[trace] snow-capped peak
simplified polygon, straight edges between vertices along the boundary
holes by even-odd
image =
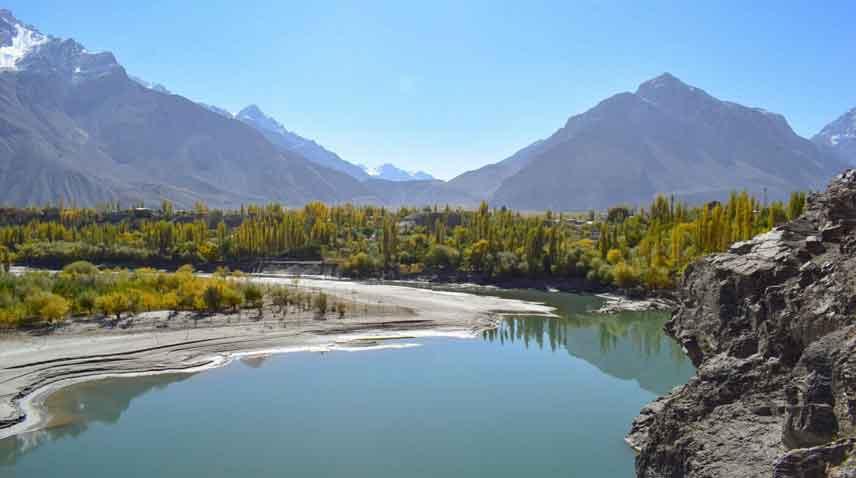
[[[856,141],[856,106],[848,111],[831,123],[824,127],[820,133],[814,138],[831,146],[837,146],[843,142]]]
[[[49,37],[23,24],[15,19],[7,9],[0,11],[0,69],[17,69],[17,63],[35,49],[49,41]]]
[[[252,104],[239,111],[236,117],[238,119],[248,121],[255,124],[263,129],[280,134],[286,135],[291,134],[282,124],[272,117],[267,115],[255,104]]]
[[[380,179],[391,181],[406,181],[429,180],[434,180],[433,176],[423,171],[407,171],[397,167],[391,163],[387,163],[374,167],[369,167],[365,165],[359,165],[369,176]]]

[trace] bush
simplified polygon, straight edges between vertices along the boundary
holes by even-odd
[[[358,277],[366,277],[376,273],[379,267],[377,261],[364,252],[360,252],[352,256],[345,263],[342,270],[347,274]]]
[[[77,306],[79,311],[84,312],[91,315],[94,311],[96,307],[96,295],[94,291],[88,290],[79,295],[77,299]]]
[[[613,265],[618,264],[622,259],[622,254],[620,250],[616,249],[610,249],[607,253],[607,257],[606,255],[607,262]]]
[[[30,317],[37,318],[53,323],[64,318],[70,309],[70,304],[65,298],[49,292],[41,291],[37,291],[25,298],[25,305],[27,312]]]
[[[235,311],[243,304],[244,298],[242,294],[237,290],[233,287],[226,287],[223,292],[223,302],[225,306],[230,308]]]
[[[435,244],[430,247],[426,256],[425,261],[426,265],[438,269],[443,270],[456,268],[460,262],[460,252],[453,247]]]
[[[98,273],[98,268],[93,264],[89,262],[85,261],[76,261],[69,264],[64,267],[62,271],[65,273],[73,275],[94,275]]]
[[[96,308],[106,316],[115,316],[117,321],[121,319],[121,314],[131,310],[131,305],[129,296],[122,292],[112,292],[99,296],[96,300]]]
[[[220,284],[212,283],[206,286],[203,293],[203,300],[208,311],[212,313],[216,312],[222,309],[224,300],[223,293],[223,288]]]
[[[324,292],[320,292],[314,299],[314,306],[317,312],[322,316],[326,315],[328,308],[328,297]]]
[[[20,307],[0,308],[0,330],[4,330],[13,329],[19,327],[23,321],[24,314]]]
[[[343,319],[346,313],[347,313],[348,307],[346,303],[342,302],[338,302],[335,307],[335,309],[338,314],[339,319]]]
[[[619,262],[613,269],[613,281],[618,287],[627,288],[631,288],[637,286],[639,283],[639,277],[637,272],[630,266],[623,262]]]
[[[270,290],[271,301],[273,305],[277,307],[280,314],[284,316],[287,311],[287,307],[290,303],[290,291],[284,287],[277,287]]]
[[[264,294],[260,287],[251,283],[244,286],[243,291],[245,302],[248,306],[255,308],[261,308]]]

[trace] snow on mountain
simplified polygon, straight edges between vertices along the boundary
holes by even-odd
[[[390,163],[386,163],[379,166],[372,168],[363,165],[359,166],[371,177],[391,181],[417,181],[434,180],[435,178],[429,174],[423,171],[408,171],[401,169]]]
[[[821,132],[816,137],[819,141],[824,142],[830,146],[835,146],[848,139],[856,139],[856,108],[853,108],[831,123],[823,128]]]
[[[40,72],[52,72],[60,75],[77,84],[89,80],[100,78],[111,74],[122,68],[110,52],[92,52],[85,49],[82,45],[71,39],[63,39],[43,34],[34,27],[20,21],[8,10],[0,8],[0,70]]]
[[[25,25],[14,18],[8,10],[0,10],[0,69],[17,69],[17,63],[35,49],[48,42],[49,38],[31,27]]]
[[[812,141],[825,148],[835,152],[841,157],[852,164],[856,164],[856,107],[845,113],[834,121],[823,128],[820,132],[812,138]]]
[[[157,83],[152,83],[137,77],[129,75],[129,78],[138,84],[144,87],[161,93],[168,94],[174,94],[161,84]]]
[[[273,144],[281,150],[297,153],[312,162],[327,168],[342,172],[362,181],[369,177],[357,166],[344,160],[335,153],[328,150],[314,141],[303,137],[288,130],[274,118],[266,114],[256,105],[252,104],[241,110],[234,118],[254,128],[260,132]]]

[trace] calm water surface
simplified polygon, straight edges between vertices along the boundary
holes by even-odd
[[[607,318],[585,313],[600,302],[596,297],[514,290],[499,295],[547,302],[559,308],[562,319],[508,318],[500,329],[484,333],[480,339],[419,339],[420,347],[407,349],[278,355],[189,376],[177,375],[104,380],[72,386],[49,398],[49,404],[57,413],[53,428],[0,442],[0,477],[249,477],[521,477],[633,477],[633,453],[622,441],[634,416],[645,403],[687,380],[694,370],[677,345],[662,334],[663,313],[627,313]]]

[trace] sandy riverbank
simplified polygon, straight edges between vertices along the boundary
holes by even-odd
[[[340,319],[332,313],[321,321],[312,312],[292,313],[283,317],[266,308],[260,318],[255,310],[237,314],[219,314],[198,319],[186,314],[170,318],[167,313],[148,313],[124,320],[116,327],[109,327],[101,320],[73,320],[47,335],[16,334],[0,337],[0,439],[44,426],[47,416],[41,405],[48,395],[63,386],[82,381],[115,376],[143,375],[181,371],[190,373],[224,365],[233,359],[249,355],[310,350],[360,350],[383,346],[383,339],[395,337],[442,336],[473,337],[480,331],[493,327],[502,314],[551,314],[552,308],[541,304],[454,292],[437,291],[394,285],[303,278],[296,284],[298,288],[322,291],[349,304],[350,312]],[[260,283],[296,286],[292,278],[261,276],[248,279]]]

